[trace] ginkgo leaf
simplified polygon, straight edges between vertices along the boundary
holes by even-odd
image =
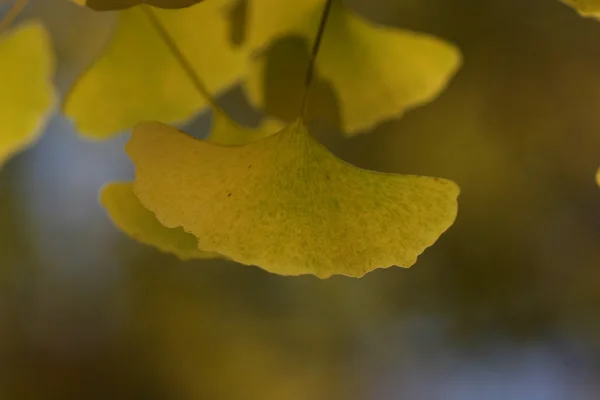
[[[565,3],[573,7],[582,15],[587,16],[600,17],[600,0],[561,0]]]
[[[54,59],[48,34],[42,24],[38,22],[28,22],[0,36],[0,166],[12,155],[32,145],[39,137],[48,118],[55,99],[55,94],[52,82],[54,70]]]
[[[161,8],[170,9],[174,9],[185,8],[200,2],[204,0],[71,0],[78,4],[86,6],[97,11],[120,10],[126,9],[136,5],[145,4]]]
[[[380,25],[366,20],[345,7],[339,0],[334,0],[322,41],[316,68],[318,75],[334,87],[339,103],[341,128],[348,134],[355,134],[371,127],[378,122],[398,116],[408,109],[433,100],[444,88],[461,64],[461,56],[456,47],[432,36]],[[308,40],[313,39],[324,1],[320,0],[303,0],[292,5],[276,0],[250,0],[248,15],[248,40],[251,47],[259,47],[268,39],[287,33],[301,35]],[[291,70],[304,69],[309,59],[299,67],[289,62],[289,57],[279,57],[277,61],[272,59],[269,49],[254,59],[250,76],[245,85],[249,97],[254,104],[279,117],[292,114],[289,110],[297,111],[302,97],[301,90],[297,85],[289,90],[282,89],[281,84],[275,90],[287,92],[285,97],[269,96],[272,87],[269,83],[275,73],[289,79]]]
[[[596,175],[596,181],[599,186],[600,186],[600,168],[599,168]]]
[[[128,235],[143,243],[157,248],[161,251],[174,254],[183,260],[198,258],[209,258],[220,257],[217,253],[199,251],[196,237],[180,228],[166,228],[157,220],[155,215],[144,207],[133,193],[133,182],[113,182],[108,184],[102,189],[100,197],[101,203],[107,211],[116,226]],[[221,110],[217,109],[213,113],[213,125],[208,139],[216,143],[225,144],[244,144],[274,134],[283,127],[279,122],[267,119],[262,122],[258,128],[250,128],[242,126],[233,121]]]
[[[184,121],[206,106],[206,102],[195,90],[180,65],[139,7],[135,7],[121,12],[114,36],[102,56],[76,83],[69,94],[64,106],[64,113],[73,119],[79,131],[90,138],[106,138],[120,131],[131,128],[138,122],[149,119],[170,122]],[[244,71],[246,52],[233,46],[227,39],[226,13],[223,9],[231,0],[210,0],[182,10],[154,10],[183,52],[189,57],[197,72],[205,81],[208,89],[212,94],[222,91],[237,81]]]
[[[114,182],[105,186],[101,191],[100,200],[114,222],[119,228],[130,236],[143,243],[155,247],[164,252],[174,254],[183,260],[198,258],[211,258],[218,257],[218,254],[199,251],[196,237],[180,228],[167,228],[160,224],[153,213],[144,208],[138,199],[133,193],[133,182]]]
[[[374,269],[396,265],[407,267],[453,223],[457,210],[456,200],[459,190],[456,184],[446,179],[382,173],[359,169],[337,158],[310,136],[302,122],[298,120],[275,135],[241,146],[225,146],[195,139],[169,126],[156,122],[140,124],[136,127],[126,148],[136,167],[134,192],[146,208],[152,211],[163,225],[170,228],[181,227],[197,237],[200,249],[219,253],[243,264],[257,265],[271,272],[286,275],[313,274],[322,278],[337,274],[359,277]]]

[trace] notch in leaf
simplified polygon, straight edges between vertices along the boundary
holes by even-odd
[[[169,229],[159,223],[153,213],[144,208],[133,193],[133,184],[129,182],[114,182],[105,186],[101,192],[100,201],[109,214],[114,223],[124,232],[142,243],[155,247],[164,252],[174,254],[182,260],[198,258],[202,259],[218,257],[217,254],[200,251],[197,245],[197,238],[180,228]]]

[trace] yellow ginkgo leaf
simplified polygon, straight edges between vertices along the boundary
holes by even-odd
[[[344,132],[351,135],[367,129],[379,122],[402,114],[405,110],[430,101],[438,95],[461,64],[460,52],[453,45],[431,36],[379,25],[366,20],[343,6],[339,0],[334,0],[322,41],[316,68],[319,77],[331,84],[337,96],[340,116],[339,121]],[[279,75],[288,78],[295,75],[291,70],[304,70],[308,62],[308,56],[299,68],[289,61],[290,57],[274,57],[271,47],[254,59],[250,76],[247,80],[245,87],[252,102],[269,113],[282,118],[297,113],[303,88],[296,84],[297,79],[289,79],[290,84],[283,89],[282,84],[286,79],[277,80],[272,76]],[[248,15],[248,40],[251,47],[260,46],[261,42],[284,33],[302,35],[307,41],[314,36],[324,2],[320,0],[304,0],[292,5],[276,0],[250,0]],[[284,15],[285,25],[279,25],[280,15]],[[287,93],[284,97],[272,93]]]
[[[136,127],[126,148],[136,167],[135,193],[145,207],[153,212],[163,225],[170,228],[180,227],[198,237],[200,249],[219,253],[240,263],[259,266],[271,272],[286,275],[313,274],[322,278],[337,274],[358,277],[374,269],[396,265],[407,267],[453,223],[457,210],[456,199],[460,190],[453,182],[438,178],[389,174],[363,170],[348,164],[337,158],[310,136],[302,122],[298,120],[275,135],[241,146],[225,146],[195,139],[169,126],[157,122],[140,124]]]
[[[100,11],[115,10],[120,10],[132,7],[133,6],[142,4],[146,4],[161,8],[170,9],[176,9],[188,7],[204,0],[73,0],[75,3],[86,6],[92,9]]]
[[[108,184],[102,189],[100,197],[101,203],[107,211],[116,226],[128,235],[143,243],[157,248],[161,251],[174,254],[183,260],[195,258],[210,258],[219,257],[217,253],[205,252],[198,249],[198,241],[196,237],[180,228],[167,228],[160,224],[155,215],[144,207],[133,193],[133,182],[114,182]],[[281,124],[272,120],[264,120],[258,128],[248,128],[240,125],[231,120],[222,110],[218,109],[213,112],[213,127],[209,136],[209,140],[222,144],[244,144],[265,137],[278,131],[282,128]]]
[[[183,260],[198,258],[211,258],[218,257],[218,254],[200,251],[198,247],[198,241],[194,235],[187,233],[182,228],[167,228],[160,224],[153,213],[144,208],[138,199],[133,193],[133,182],[114,182],[105,186],[101,192],[100,201],[109,214],[114,223],[123,231],[140,242],[155,247],[164,252],[174,254]]]
[[[596,181],[599,186],[600,186],[600,168],[599,168],[596,175]]]
[[[37,140],[43,129],[55,100],[55,92],[51,81],[54,71],[54,59],[48,34],[42,24],[38,22],[28,22],[16,28],[12,31],[0,35],[0,166],[12,155],[30,146]]]
[[[106,138],[120,131],[130,128],[140,121],[151,119],[166,122],[179,122],[187,119],[206,106],[206,102],[195,90],[189,79],[167,46],[157,33],[140,7],[135,7],[121,12],[114,36],[102,56],[76,83],[69,94],[64,107],[65,114],[73,119],[81,133],[92,138]],[[247,53],[243,50],[236,49],[227,40],[227,13],[224,7],[230,4],[232,0],[210,0],[182,10],[154,10],[181,49],[190,59],[198,74],[202,77],[211,93],[222,91],[237,81],[243,73]]]
[[[600,0],[561,0],[565,3],[575,8],[580,14],[585,16],[600,17]]]

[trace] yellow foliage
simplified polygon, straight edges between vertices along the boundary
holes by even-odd
[[[101,202],[113,221],[121,230],[142,243],[153,246],[164,252],[174,254],[183,260],[195,258],[211,258],[219,256],[213,253],[202,252],[198,248],[196,237],[179,228],[169,229],[160,224],[153,213],[144,208],[132,191],[132,182],[113,182],[104,187],[101,192]]]
[[[346,133],[353,134],[363,131],[382,121],[402,114],[405,110],[430,101],[437,96],[461,64],[460,53],[454,46],[431,36],[383,26],[368,21],[345,8],[339,0],[335,0],[325,32],[317,65],[318,77],[331,86],[326,101],[315,99],[311,101],[312,108],[341,126]],[[301,96],[303,78],[296,79],[290,70],[305,70],[305,64],[283,59],[274,71],[270,50],[251,60],[247,66],[249,54],[266,46],[289,34],[299,35],[308,42],[313,39],[324,4],[324,0],[303,0],[289,4],[276,0],[249,1],[245,16],[244,44],[240,46],[230,42],[231,26],[227,11],[235,9],[236,0],[213,0],[178,11],[156,11],[177,44],[188,57],[211,93],[217,93],[233,84],[250,68],[245,87],[252,102],[274,116],[291,123],[290,112],[295,115]],[[205,100],[198,96],[173,56],[137,6],[122,12],[114,37],[103,55],[74,86],[66,101],[64,110],[75,122],[81,132],[88,137],[105,138],[145,120],[156,120],[166,123],[174,123],[188,119],[206,105]],[[287,93],[283,98],[274,98],[269,91],[269,84],[274,78],[280,91]],[[140,0],[95,0],[100,4],[112,3],[128,7]]]
[[[443,89],[461,64],[461,56],[457,48],[432,36],[384,26],[368,21],[346,8],[337,0],[333,4],[324,34],[316,66],[319,77],[332,86],[337,103],[333,109],[323,110],[323,105],[319,105],[320,112],[341,125],[343,131],[351,135],[368,129],[381,121],[401,115],[405,110],[433,100]],[[248,41],[251,48],[257,48],[286,33],[300,35],[310,42],[315,34],[324,2],[320,0],[306,0],[289,4],[276,0],[250,0],[248,15]],[[272,47],[255,59],[245,87],[252,102],[269,113],[284,118],[294,115],[300,104],[303,79],[290,81],[290,76],[294,76],[293,70],[298,69],[298,61],[290,62],[290,56],[275,58]],[[284,92],[285,96],[271,96],[269,82],[275,81],[275,91]],[[307,63],[300,63],[299,70],[305,70]]]
[[[32,145],[39,137],[48,118],[55,99],[54,89],[51,81],[54,71],[54,59],[48,34],[42,24],[38,22],[28,22],[0,36],[0,167],[12,155]]]
[[[103,139],[130,128],[140,121],[155,120],[172,123],[188,119],[205,106],[207,102],[195,90],[183,70],[139,7],[135,7],[121,12],[114,36],[103,54],[79,80],[73,87],[66,100],[64,107],[65,114],[73,119],[81,133],[91,138]],[[202,77],[211,93],[217,93],[229,87],[239,79],[245,68],[246,52],[236,48],[226,40],[228,26],[223,8],[230,4],[232,0],[210,0],[182,10],[154,10],[184,53],[188,55],[198,74]]]
[[[298,119],[275,135],[276,123],[268,122],[257,129],[244,128],[236,124],[217,107],[214,111],[214,126],[208,141],[197,141],[167,125],[157,122],[138,124],[126,149],[137,166],[133,195],[128,184],[112,185],[105,190],[103,201],[117,224],[126,232],[137,239],[174,253],[193,251],[186,258],[197,257],[189,232],[198,239],[198,249],[213,255],[219,254],[245,264],[258,265],[269,271],[284,275],[313,274],[322,278],[337,274],[359,277],[376,268],[398,265],[407,267],[454,222],[458,188],[453,182],[436,178],[387,174],[362,170],[344,163],[310,137],[302,120]],[[431,38],[368,24],[335,1],[317,63],[318,73],[333,85],[341,104],[341,123],[348,131],[356,131],[400,112],[407,107],[430,99],[459,65],[460,57],[454,48]],[[182,50],[168,49],[156,29],[136,8],[123,13],[128,23],[122,21],[113,46],[74,89],[64,109],[82,126],[87,126],[100,137],[144,119],[157,119],[163,122],[186,118],[180,111],[186,107],[188,115],[199,108],[198,97],[213,105],[199,83],[194,86],[191,80],[173,85],[159,82],[172,72],[181,79],[186,55],[198,58],[198,52],[186,51],[185,42],[180,42],[176,23],[166,18],[177,13],[164,13],[161,18]],[[156,57],[153,40],[163,45],[160,61],[177,66],[173,69],[159,63],[145,63],[125,53],[139,47],[134,41],[144,29],[151,33],[142,47],[147,62]],[[284,13],[305,28],[318,21],[322,9],[318,6],[306,14]],[[122,73],[124,60],[137,67],[134,80]],[[191,92],[167,98],[161,91],[185,87]],[[107,98],[106,87],[117,90],[109,97],[115,100],[97,107],[97,98]],[[248,86],[258,95],[263,86],[260,81],[251,79]],[[252,33],[245,48],[250,50],[258,40]],[[200,70],[199,75],[209,84],[215,81]],[[110,86],[107,80],[89,76],[116,79],[117,83]],[[311,0],[300,4],[317,6],[319,1]],[[276,15],[286,7],[267,10]],[[107,118],[118,106],[122,112]],[[266,36],[277,37],[279,33],[271,30]],[[404,69],[397,70],[401,60]],[[191,90],[200,89],[200,96]]]
[[[359,277],[374,269],[396,265],[407,267],[453,223],[457,211],[456,198],[460,189],[453,182],[437,178],[387,174],[359,169],[338,159],[309,135],[299,119],[279,133],[243,146],[225,146],[194,139],[171,127],[157,122],[140,124],[135,129],[126,150],[136,165],[134,192],[145,207],[152,211],[163,225],[169,228],[181,227],[198,238],[201,250],[219,253],[240,263],[259,266],[271,272],[286,275],[313,274],[322,278],[337,274]]]
[[[198,258],[208,258],[219,257],[216,253],[199,251],[196,237],[180,228],[167,228],[160,224],[153,213],[147,210],[133,193],[132,182],[113,182],[106,185],[101,192],[100,199],[102,204],[117,227],[131,237],[143,243],[157,248],[161,251],[174,254],[183,260]],[[209,140],[222,144],[244,144],[272,134],[282,128],[276,121],[266,120],[257,129],[244,127],[231,120],[221,109],[213,111],[213,127],[209,136]]]

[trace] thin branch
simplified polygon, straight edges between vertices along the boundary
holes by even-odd
[[[0,35],[4,32],[20,14],[26,6],[28,4],[28,0],[17,0],[12,6],[4,17],[0,22]]]
[[[148,18],[153,27],[167,46],[172,54],[177,60],[191,81],[194,87],[203,99],[215,110],[220,110],[220,108],[213,99],[212,96],[198,75],[189,59],[185,56],[165,27],[161,22],[150,6],[142,5],[141,8]]]
[[[314,72],[316,59],[319,52],[320,47],[332,4],[332,0],[327,0],[324,7],[312,49],[306,74],[305,87],[301,105],[301,115],[305,114],[307,105],[309,90],[314,78]]]

